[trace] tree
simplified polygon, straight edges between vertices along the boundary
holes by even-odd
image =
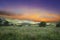
[[[45,27],[46,26],[46,22],[41,21],[43,22],[39,23],[40,28],[41,27]]]
[[[56,25],[56,27],[60,27],[60,23],[59,21]]]

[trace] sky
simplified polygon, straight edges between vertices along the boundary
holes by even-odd
[[[38,21],[43,20],[43,21],[48,19],[50,21],[51,20],[52,21],[52,19],[54,18],[53,22],[55,20],[60,20],[59,15],[60,15],[60,0],[0,0],[0,11],[8,11],[8,12],[13,12],[14,14],[22,14],[22,16],[19,15],[18,18],[21,18],[21,17],[25,19],[30,19],[30,20],[38,20]],[[49,18],[49,19],[48,19]]]

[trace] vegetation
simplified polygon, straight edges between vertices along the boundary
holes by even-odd
[[[25,23],[23,25],[19,25],[17,26],[16,24],[15,26],[10,26],[10,24],[9,24],[10,22],[4,19],[0,19],[0,40],[60,40],[60,28],[59,27],[60,27],[60,22],[59,22],[56,24],[56,27],[55,26],[53,26],[50,24],[50,26],[46,26],[46,22],[41,22],[41,23],[39,23],[39,26],[30,26],[29,24],[28,26],[25,26]],[[11,25],[13,25],[12,23]],[[24,25],[24,26],[23,25]]]
[[[21,27],[13,26],[15,27],[11,26],[6,26],[8,27],[4,26],[6,27],[0,27],[0,40],[60,40],[60,28],[57,28],[53,26],[48,26],[50,27],[46,26],[48,27],[41,27],[31,26],[27,27],[29,26],[24,27],[26,26]]]
[[[2,20],[0,18],[0,27],[2,24]]]
[[[60,27],[60,23],[59,21],[56,25],[56,27]]]
[[[13,23],[9,24],[11,22],[8,21],[4,18],[0,18],[0,26],[7,26],[14,25],[12,24]]]
[[[0,26],[8,26],[9,24],[9,22],[5,20],[0,19]]]
[[[40,27],[45,27],[46,26],[46,22],[42,22],[40,23],[39,24]]]

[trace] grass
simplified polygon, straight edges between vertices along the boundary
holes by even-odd
[[[31,26],[27,27],[29,26],[24,27],[26,26],[21,27],[13,26],[9,26],[7,27],[0,27],[0,40],[60,40],[60,28],[59,28],[52,26],[43,27]]]

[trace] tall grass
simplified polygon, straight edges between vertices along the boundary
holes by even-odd
[[[25,27],[20,27],[14,26],[16,27],[10,26],[8,27],[0,27],[0,40],[60,40],[60,28],[57,28],[53,26],[45,27],[33,27],[35,26],[31,27],[33,26],[30,27],[26,26],[28,27],[23,26]]]

